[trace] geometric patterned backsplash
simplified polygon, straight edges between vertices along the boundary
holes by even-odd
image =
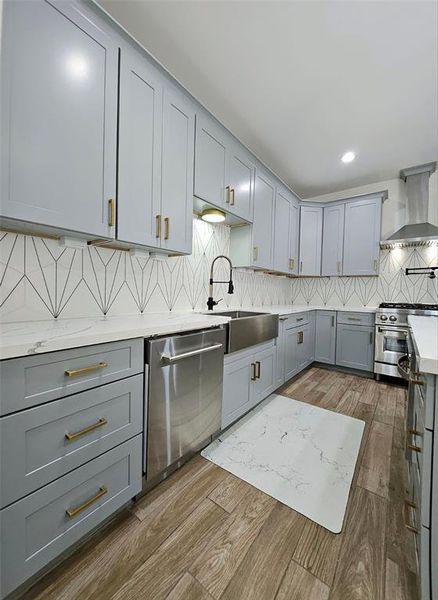
[[[230,230],[227,226],[208,224],[194,217],[193,228],[193,251],[190,256],[172,257],[159,260],[145,255],[134,255],[125,251],[94,247],[80,248],[63,248],[55,240],[0,231],[0,322],[95,316],[106,314],[117,315],[151,312],[201,310],[206,308],[209,272],[212,259],[219,254],[229,255]],[[438,246],[425,247],[380,250],[380,277],[290,278],[236,269],[233,275],[235,286],[234,296],[226,294],[226,284],[215,286],[215,298],[223,297],[223,307],[284,305],[375,306],[382,301],[400,301],[438,303],[438,279],[432,280],[425,276],[404,276],[405,267],[438,265]],[[228,279],[226,260],[216,263],[215,278]]]

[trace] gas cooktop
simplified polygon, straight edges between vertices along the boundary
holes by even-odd
[[[384,303],[379,304],[379,308],[396,309],[419,310],[438,310],[438,304],[433,304],[411,303]]]

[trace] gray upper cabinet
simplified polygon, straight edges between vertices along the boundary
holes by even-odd
[[[254,179],[254,167],[247,152],[236,142],[230,144],[230,149],[228,153],[228,179],[229,183],[226,192],[225,201],[228,205],[226,210],[248,221],[252,221],[252,202]]]
[[[119,180],[117,238],[121,241],[174,252],[190,253],[192,240],[193,171],[195,113],[191,101],[171,86],[144,55],[130,49],[123,48],[121,54],[119,140]]]
[[[278,186],[276,194],[275,209],[274,263],[273,268],[277,271],[287,273],[296,274],[298,265],[298,205],[291,194],[284,188]]]
[[[316,311],[316,318],[315,343],[315,361],[330,364],[335,364],[336,342],[336,311]]]
[[[193,182],[195,113],[191,101],[178,92],[167,87],[164,91],[163,102],[162,158],[161,173],[161,215],[163,222],[161,233],[161,247],[166,250],[191,254],[192,248]]]
[[[228,183],[226,179],[227,151],[225,137],[225,131],[220,128],[213,120],[197,114],[196,121],[195,164],[194,194],[198,197],[217,206],[223,207],[225,202]]]
[[[299,254],[300,266],[299,271],[300,275],[311,276],[317,276],[321,275],[321,255],[322,225],[323,209],[320,207],[307,206],[301,206],[300,215],[300,250]]]
[[[381,196],[347,202],[345,206],[345,228],[343,258],[343,275],[352,275],[361,276],[378,274],[379,245],[381,228],[381,207],[382,201]]]
[[[273,235],[275,192],[275,183],[269,176],[259,169],[257,169],[255,182],[254,205],[254,213],[252,229],[252,265],[262,268],[271,269],[273,265]]]
[[[345,205],[342,204],[328,206],[323,208],[323,236],[322,259],[322,267],[321,274],[324,276],[331,276],[342,275],[343,271],[342,267],[344,236],[344,223]]]
[[[88,236],[114,237],[115,229],[111,224],[110,200],[114,201],[116,190],[116,148],[118,49],[116,44],[103,28],[94,24],[83,5],[64,2],[50,2],[35,0],[31,2],[5,2],[3,10],[2,88],[8,92],[3,94],[1,124],[2,163],[1,216],[78,232]]]
[[[161,179],[160,168],[162,105],[163,86],[160,74],[140,53],[133,50],[123,49],[121,53],[120,72],[119,160],[118,206],[117,215],[117,236],[119,240],[140,245],[155,247],[160,246],[160,197]]]

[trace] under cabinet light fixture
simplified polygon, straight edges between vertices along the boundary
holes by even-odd
[[[222,211],[218,209],[212,208],[210,209],[204,209],[201,214],[201,219],[207,222],[213,223],[217,223],[225,221],[226,216],[225,212]]]
[[[342,155],[341,159],[343,163],[349,163],[353,161],[356,157],[356,154],[352,151],[347,151]]]

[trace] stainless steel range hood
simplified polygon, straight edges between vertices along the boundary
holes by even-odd
[[[407,200],[406,214],[408,223],[381,243],[382,246],[400,245],[418,245],[438,239],[438,227],[428,222],[429,182],[429,177],[436,169],[436,162],[400,170],[400,178],[406,182]]]

